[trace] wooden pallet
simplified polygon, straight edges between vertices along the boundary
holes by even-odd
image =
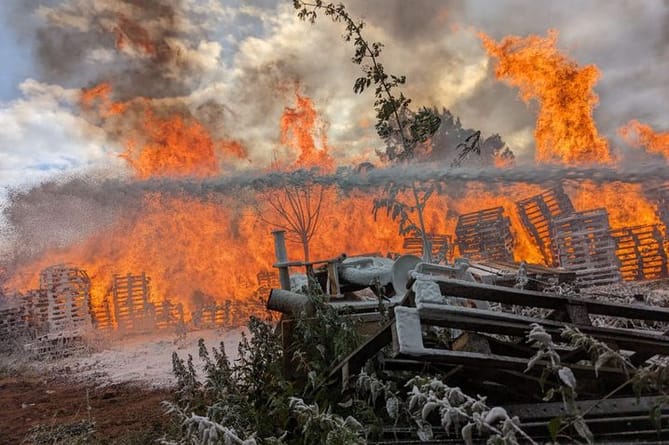
[[[39,316],[43,317],[46,308],[48,331],[52,335],[62,332],[85,330],[91,327],[90,304],[90,279],[83,270],[65,265],[58,265],[44,269],[40,275],[40,294],[43,298],[35,302],[39,312]]]
[[[23,302],[30,326],[38,333],[45,334],[48,332],[48,328],[49,306],[47,300],[46,290],[34,289],[26,292],[23,298]]]
[[[12,349],[13,347],[12,341],[28,334],[29,330],[28,318],[26,312],[25,307],[21,305],[16,306],[8,306],[0,308],[0,351],[7,351]]]
[[[113,278],[111,296],[114,312],[114,316],[117,328],[122,331],[148,331],[155,328],[155,307],[150,301],[150,280],[144,272],[140,275],[134,275],[130,274],[122,275],[115,274]]]
[[[516,203],[521,222],[526,229],[540,248],[547,265],[558,265],[557,254],[554,249],[553,236],[553,219],[563,217],[574,212],[574,208],[568,196],[561,187],[559,187],[520,201]]]
[[[265,304],[258,299],[232,300],[226,299],[219,303],[206,304],[199,307],[194,310],[192,316],[193,325],[199,328],[230,328],[244,326],[246,325],[250,316],[261,316],[266,313]]]
[[[451,235],[433,234],[427,234],[427,238],[431,244],[431,257],[434,259],[442,259],[440,258],[452,259],[454,247]],[[423,256],[423,239],[420,237],[405,237],[403,244],[404,254],[412,254],[422,258]]]
[[[165,299],[157,305],[156,310],[155,322],[158,329],[173,329],[178,325],[184,323],[184,311],[182,303],[173,304],[169,300]]]
[[[555,247],[560,265],[564,268],[574,271],[578,282],[585,286],[589,286],[609,284],[620,281],[620,266],[616,253],[616,244],[611,234],[607,213],[605,209],[597,209],[583,212],[577,212],[567,216],[553,220],[554,238]]]
[[[269,271],[265,270],[258,273],[257,278],[258,286],[261,288],[271,289],[274,288],[279,288],[280,286],[278,274],[276,271]]]
[[[612,230],[611,234],[616,243],[616,254],[621,264],[620,269],[622,279],[628,281],[658,279],[667,277],[667,256],[663,244],[664,240],[658,225],[643,225],[642,226],[628,227]]]
[[[509,218],[505,216],[503,206],[460,215],[456,228],[456,243],[460,256],[475,260],[513,260],[513,240]]]
[[[110,300],[110,295],[106,295],[100,303],[92,305],[92,310],[91,308],[93,323],[94,327],[98,330],[106,332],[110,332],[115,329],[114,322],[112,304]]]

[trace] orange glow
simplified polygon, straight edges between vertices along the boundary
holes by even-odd
[[[493,192],[486,184],[477,183],[469,185],[464,197],[453,204],[455,210],[459,213],[468,213],[501,206],[505,211],[505,215],[509,217],[511,222],[511,229],[514,239],[513,254],[515,262],[523,260],[529,263],[544,264],[544,259],[540,249],[530,237],[523,227],[516,210],[515,201],[543,192],[541,187],[521,184],[503,187]],[[455,223],[453,227],[449,233],[454,233]]]
[[[150,56],[155,56],[157,53],[156,47],[150,37],[149,32],[138,23],[130,19],[123,14],[119,14],[117,26],[113,30],[116,37],[116,46],[118,50],[122,51],[126,49],[131,48]]]
[[[588,182],[584,182],[575,187],[570,194],[574,206],[577,211],[584,211],[603,207],[607,209],[609,216],[609,221],[612,228],[617,228],[660,223],[655,207],[645,198],[641,184],[611,183],[599,185]]]
[[[587,163],[608,163],[612,161],[607,141],[599,134],[593,118],[593,108],[598,104],[598,97],[592,90],[600,75],[598,68],[593,65],[581,67],[569,59],[557,49],[558,32],[553,30],[545,37],[533,35],[527,37],[507,36],[498,43],[482,32],[479,35],[489,56],[498,60],[495,72],[497,78],[519,88],[522,100],[528,104],[533,98],[540,103],[535,131],[537,162],[574,164]]]
[[[122,114],[126,111],[128,106],[126,103],[118,102],[113,102],[111,99],[112,88],[109,82],[104,82],[88,89],[83,89],[79,98],[79,102],[81,107],[86,110],[95,110],[99,113],[101,117],[106,118],[116,115]]]
[[[217,145],[207,130],[198,122],[175,114],[165,118],[157,117],[152,110],[147,109],[144,114],[142,129],[137,136],[144,140],[140,143],[130,139],[126,144],[127,148],[126,152],[121,155],[135,171],[138,177],[144,179],[157,176],[184,177],[184,176],[201,177],[212,176],[220,172],[218,154],[227,154],[239,157],[245,156],[245,150],[237,141],[222,142]],[[222,152],[227,149],[227,153]]]
[[[327,148],[327,138],[324,126],[319,119],[312,100],[296,91],[296,104],[294,108],[286,107],[280,119],[280,143],[299,150],[299,155],[294,167],[312,167],[317,166],[324,171],[333,171],[335,166],[334,160],[330,155]],[[316,144],[316,139],[320,139],[320,150]]]
[[[272,269],[274,250],[270,233],[282,216],[265,207],[261,219],[252,203],[265,204],[284,189],[267,192],[235,192],[234,197],[222,194],[194,197],[154,193],[143,196],[141,212],[126,215],[111,228],[70,247],[48,253],[16,275],[10,285],[24,290],[36,286],[40,269],[66,261],[84,269],[91,277],[93,306],[99,305],[108,291],[112,275],[145,272],[152,280],[152,298],[156,303],[165,298],[191,306],[191,297],[199,291],[218,299],[250,300],[258,286],[255,275],[260,271]],[[573,164],[613,162],[606,139],[600,137],[591,113],[599,100],[592,90],[600,74],[595,65],[580,67],[556,49],[557,31],[546,36],[507,37],[497,43],[484,34],[480,35],[489,56],[499,59],[495,75],[520,89],[520,97],[527,103],[534,99],[540,103],[535,133],[537,162]],[[202,123],[187,113],[165,112],[146,99],[133,99],[131,116],[129,102],[113,102],[111,84],[105,83],[81,91],[80,108],[102,119],[127,120],[122,156],[136,179],[165,178],[211,178],[220,175],[229,160],[246,158],[247,150],[240,142],[215,138]],[[317,204],[312,195],[298,204],[306,206],[320,205],[320,225],[309,245],[311,260],[366,253],[403,253],[403,236],[398,235],[398,224],[381,211],[376,221],[371,213],[374,200],[383,190],[343,191],[331,187],[323,190],[323,201]],[[543,254],[522,226],[516,210],[516,201],[542,192],[544,187],[532,185],[494,186],[471,182],[455,199],[435,194],[424,209],[426,231],[435,234],[454,234],[458,215],[501,206],[510,219],[514,238],[513,259],[543,264]],[[279,141],[290,155],[266,168],[288,171],[300,168],[316,168],[322,172],[334,172],[337,166],[326,136],[327,125],[320,118],[313,100],[295,90],[295,103],[285,108],[278,124]],[[569,192],[577,211],[607,207],[612,228],[659,223],[656,213],[638,185],[585,183],[572,186]],[[152,56],[157,52],[144,28],[121,17],[116,32],[118,48],[135,49]],[[667,133],[653,133],[649,127],[632,120],[621,132],[628,142],[667,155]],[[289,259],[300,259],[301,243],[288,240]],[[508,168],[514,160],[498,156],[493,160],[496,168]],[[345,162],[356,163],[368,160],[354,155]],[[428,153],[432,147],[427,143],[420,149]],[[361,118],[360,126],[371,125]]]
[[[637,120],[632,120],[618,130],[620,135],[625,141],[629,145],[636,148],[645,148],[648,152],[662,155],[666,158],[669,158],[669,131],[663,132],[655,132],[648,124],[643,124]]]

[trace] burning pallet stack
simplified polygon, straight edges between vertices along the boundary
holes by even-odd
[[[427,234],[426,237],[430,244],[431,248],[431,258],[436,261],[440,259],[445,258],[450,260],[453,254],[454,246],[450,235],[438,234]],[[420,237],[405,237],[403,243],[404,253],[415,255],[419,257],[424,257],[424,252],[423,239]]]
[[[619,263],[616,254],[616,245],[612,236],[607,213],[605,209],[597,209],[583,212],[577,212],[553,220],[554,232],[554,240],[560,266],[575,272],[577,280],[584,285],[600,285],[614,283],[620,281]]]
[[[168,329],[176,327],[176,326],[184,323],[184,309],[182,304],[180,303],[175,304],[165,298],[161,303],[157,305],[155,319],[156,328],[161,329]]]
[[[35,314],[46,315],[49,334],[60,334],[72,336],[80,335],[91,326],[90,309],[90,280],[84,270],[73,267],[59,265],[46,268],[40,275],[40,289],[39,298],[32,305]]]
[[[17,340],[22,336],[27,334],[29,327],[27,314],[24,306],[15,304],[13,305],[8,303],[0,307],[0,340],[0,352],[5,352],[13,347],[13,341]]]
[[[575,272],[581,286],[612,284],[620,280],[643,280],[665,278],[669,273],[667,263],[667,244],[661,227],[656,225],[610,228],[607,210],[598,209],[577,213],[570,199],[560,186],[515,203],[522,225],[540,249],[546,264],[551,267],[558,266]],[[456,228],[457,244],[460,255],[477,262],[502,263],[513,261],[511,246],[513,242],[508,218],[504,216],[503,207],[461,215]],[[669,185],[653,189],[649,194],[658,202],[658,213],[664,224],[669,224]]]
[[[83,270],[66,265],[56,265],[43,270],[40,275],[40,289],[28,291],[23,302],[23,307],[28,321],[29,329],[36,337],[35,341],[26,345],[27,349],[42,357],[50,356],[56,354],[68,354],[81,347],[80,340],[92,326],[90,312],[90,279]]]
[[[659,225],[643,225],[634,227],[628,227],[612,230],[611,234],[616,244],[616,254],[621,264],[620,271],[623,279],[629,281],[658,279],[667,276],[667,257],[664,247],[664,241]]]
[[[497,207],[466,214],[460,215],[456,228],[456,242],[460,255],[475,261],[487,260],[513,261],[512,251],[513,243],[510,220],[504,213],[503,207]]]
[[[140,275],[114,275],[112,285],[112,300],[114,315],[116,321],[117,327],[120,331],[147,331],[155,328],[155,310],[154,306],[150,301],[150,279],[143,273]]]
[[[554,230],[553,220],[570,214],[574,212],[574,208],[569,198],[561,187],[558,187],[547,191],[540,194],[517,202],[516,204],[520,219],[524,227],[532,237],[541,250],[546,264],[550,266],[558,266],[558,261],[556,247],[552,242]]]

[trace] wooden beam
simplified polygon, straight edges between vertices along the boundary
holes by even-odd
[[[383,324],[378,332],[366,341],[354,351],[338,363],[330,372],[328,376],[328,381],[340,372],[342,375],[342,386],[345,386],[347,381],[350,376],[358,373],[365,363],[384,347],[392,342],[391,326],[394,325],[394,318]]]
[[[424,303],[419,305],[418,310],[422,322],[440,326],[474,331],[523,337],[529,332],[531,324],[535,323],[540,325],[556,340],[561,339],[561,331],[570,324],[561,322],[492,311],[452,306]],[[615,344],[621,348],[633,351],[669,355],[669,337],[658,334],[652,334],[618,328],[595,327],[589,326],[578,326],[579,330],[584,333],[607,343]]]
[[[603,315],[626,318],[669,322],[669,309],[639,305],[635,305],[604,302],[570,296],[565,296],[533,291],[522,290],[459,280],[438,278],[433,280],[439,284],[441,290],[444,295],[516,305],[554,309],[562,309],[568,304],[584,305],[589,314]]]

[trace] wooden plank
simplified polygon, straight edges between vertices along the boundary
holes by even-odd
[[[422,362],[433,364],[462,365],[469,368],[480,369],[482,368],[494,370],[514,370],[524,372],[527,367],[528,359],[469,352],[455,351],[427,348],[422,349],[424,350],[416,351],[412,350],[404,351],[398,354],[397,358],[406,358],[419,357]],[[574,373],[577,378],[595,378],[594,370],[592,367],[570,363],[569,367]],[[605,367],[599,369],[599,375],[619,380],[624,380],[626,375],[619,369]],[[533,369],[529,372],[531,375],[540,373],[543,368],[550,365],[544,361],[538,361]]]
[[[625,329],[585,326],[576,326],[572,324],[499,312],[453,306],[424,303],[419,305],[418,310],[421,321],[431,325],[489,333],[525,337],[530,329],[530,325],[534,323],[541,325],[556,340],[562,340],[561,333],[565,326],[572,326],[576,327],[585,334],[610,344],[615,344],[624,349],[634,351],[647,352],[656,354],[669,355],[669,337],[658,334],[647,333]]]
[[[393,318],[384,324],[375,335],[370,338],[337,364],[330,372],[327,379],[329,380],[339,373],[341,373],[345,370],[345,375],[342,375],[342,383],[344,387],[349,376],[357,374],[367,361],[383,348],[392,342],[392,337],[391,326],[395,323]]]
[[[451,296],[502,303],[503,304],[516,305],[554,309],[561,309],[567,304],[584,304],[590,314],[637,319],[669,322],[669,309],[640,305],[623,304],[599,301],[582,298],[509,288],[454,279],[436,278],[432,280],[439,284],[442,294]]]

